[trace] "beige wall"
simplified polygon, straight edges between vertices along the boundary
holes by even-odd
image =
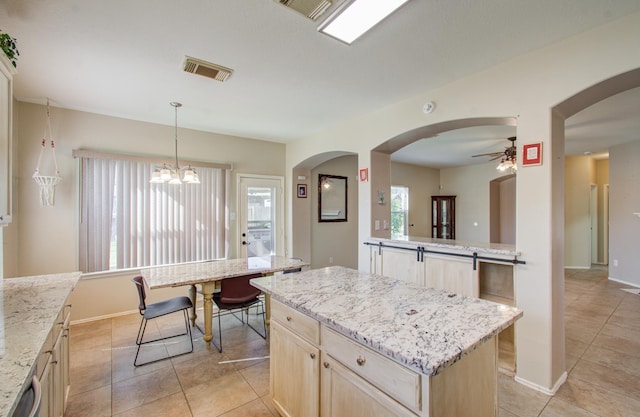
[[[391,186],[407,186],[409,190],[409,214],[408,212],[409,235],[414,236],[431,237],[431,196],[439,194],[440,175],[440,171],[436,169],[403,163],[391,162]]]
[[[640,286],[640,258],[637,253],[640,246],[640,217],[633,213],[640,213],[640,163],[640,139],[633,142],[611,148],[609,152],[610,209],[609,213],[610,235],[609,256],[609,277],[618,281],[629,283],[636,286]]]
[[[605,252],[605,248],[608,244],[608,227],[605,227],[605,223],[608,222],[608,202],[604,201],[608,199],[608,194],[604,191],[609,185],[609,159],[600,159],[595,162],[596,170],[596,180],[598,188],[598,257],[597,262],[603,264],[608,264],[608,250],[606,255]]]
[[[357,231],[358,221],[358,158],[353,154],[332,159],[317,166],[311,172],[309,194],[311,206],[311,268],[317,268],[334,265],[338,265],[357,269],[358,245],[358,235]],[[319,174],[347,176],[347,222],[318,222],[318,178]]]
[[[590,156],[571,156],[565,158],[565,267],[570,268],[589,268],[591,264],[591,249],[590,186],[594,183],[595,174],[593,160]]]
[[[440,195],[456,195],[456,239],[460,240],[480,242],[490,242],[490,181],[506,174],[496,169],[497,163],[489,162],[490,163],[453,168],[442,169],[440,175],[441,188]]]
[[[563,316],[564,238],[564,116],[553,112],[554,107],[593,85],[617,75],[640,67],[640,55],[628,52],[637,49],[637,41],[640,37],[640,13],[636,13],[584,33],[535,51],[442,87],[417,92],[414,96],[294,142],[287,144],[287,176],[291,176],[293,167],[315,155],[338,150],[357,153],[359,157],[359,168],[371,168],[370,177],[376,178],[371,150],[398,136],[422,127],[448,121],[481,117],[517,117],[517,134],[520,145],[542,142],[542,165],[524,168],[518,171],[516,206],[516,247],[527,264],[515,267],[516,298],[525,315],[518,323],[516,332],[517,356],[517,380],[546,392],[553,393],[566,376],[564,348]],[[358,234],[361,241],[372,235],[373,216],[385,216],[373,207],[377,183],[370,181],[359,186],[359,221]],[[358,252],[358,265],[361,270],[369,269],[369,249],[362,246]],[[437,110],[426,116],[421,110],[424,103],[430,100],[437,102]]]
[[[71,157],[72,149],[91,149],[117,153],[173,157],[173,143],[172,109],[167,105],[167,126],[56,108],[51,109],[53,135],[56,140],[56,156],[63,180],[56,188],[56,203],[54,207],[42,208],[39,204],[39,191],[31,177],[36,166],[41,139],[46,127],[45,106],[20,102],[17,106],[17,131],[13,134],[17,155],[14,172],[15,180],[14,196],[16,211],[14,221],[4,233],[4,272],[6,277],[35,275],[78,270],[78,211],[79,163]],[[235,172],[285,176],[285,146],[281,144],[179,128],[179,157],[186,159],[231,163],[235,171],[230,184],[235,185]],[[130,273],[122,276],[81,281],[76,294],[82,294],[84,308],[73,308],[73,320],[117,312],[129,305],[131,292],[135,295],[134,287],[128,280]],[[236,209],[236,192],[232,189],[230,207],[233,213]],[[230,256],[235,256],[236,236],[231,236]],[[44,163],[41,169],[43,175],[50,171]],[[235,223],[231,221],[230,231],[236,231]],[[190,111],[186,104],[181,111]]]

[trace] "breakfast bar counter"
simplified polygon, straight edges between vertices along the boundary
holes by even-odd
[[[271,354],[271,394],[276,408],[288,415],[303,415],[308,411],[296,401],[297,395],[291,395],[298,385],[305,389],[303,396],[315,391],[304,385],[315,376],[296,377],[299,372],[313,372],[309,364],[296,367],[296,352],[286,351],[292,340],[314,360],[318,359],[318,403],[323,415],[367,415],[356,413],[347,407],[369,407],[367,413],[377,413],[379,405],[384,410],[381,415],[417,415],[424,416],[457,415],[497,415],[497,334],[514,323],[524,313],[518,308],[444,291],[422,287],[400,280],[339,267],[332,267],[293,274],[254,279],[252,284],[272,297]]]
[[[80,278],[79,272],[27,277],[0,279],[0,374],[0,417],[11,416],[20,398],[21,393],[28,387],[34,374],[41,380],[43,396],[40,416],[53,414],[53,406],[60,413],[64,408],[64,402],[68,385],[68,331],[70,307],[68,300],[72,291]]]

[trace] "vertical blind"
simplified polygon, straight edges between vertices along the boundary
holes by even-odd
[[[81,157],[82,181],[80,240],[80,269],[84,272],[93,272],[206,260],[226,257],[228,253],[228,240],[229,230],[227,205],[229,186],[229,170],[203,167],[198,168],[199,185],[191,184],[174,185],[148,183],[154,167],[151,163],[141,161]]]

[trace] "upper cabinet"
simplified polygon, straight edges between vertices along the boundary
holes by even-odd
[[[12,114],[13,92],[13,75],[17,72],[13,66],[2,51],[0,51],[0,226],[4,226],[11,222],[12,192],[12,177],[11,173],[12,153]]]

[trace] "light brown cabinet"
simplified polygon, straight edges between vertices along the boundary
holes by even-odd
[[[40,417],[63,417],[65,410],[70,388],[69,349],[69,341],[70,305],[67,301],[58,315],[56,321],[43,346],[36,367],[36,373],[42,388],[42,397],[40,411]]]
[[[430,376],[419,373],[321,324],[314,319],[277,301],[272,300],[270,389],[272,401],[277,411],[284,417],[393,417],[446,417],[456,415],[485,417],[497,415],[497,345],[495,336],[438,375]],[[299,331],[306,331],[307,336],[300,335]]]
[[[15,69],[8,60],[4,52],[0,51],[0,227],[11,222],[12,194],[12,177],[11,173],[12,151],[12,118],[13,90],[13,76],[16,72]]]

